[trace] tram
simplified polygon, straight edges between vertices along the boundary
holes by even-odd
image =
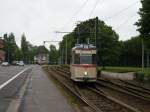
[[[96,66],[97,68],[96,61],[96,47],[90,44],[76,44],[75,47],[72,48],[72,54],[70,68],[71,75],[71,79],[76,82],[95,82],[97,79],[97,71]]]

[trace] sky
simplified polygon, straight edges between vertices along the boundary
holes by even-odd
[[[141,6],[140,0],[0,0],[0,36],[2,37],[4,33],[8,33],[13,32],[15,35],[17,44],[20,46],[21,35],[24,33],[26,36],[27,40],[31,43],[35,45],[42,45],[44,40],[45,41],[52,41],[58,40],[56,41],[61,41],[64,34],[56,34],[55,31],[65,31],[69,32],[73,30],[75,26],[79,21],[83,21],[98,16],[101,20],[105,21],[106,24],[112,26],[113,29],[118,33],[120,37],[119,39],[122,40],[126,40],[134,36],[138,35],[137,28],[134,24],[139,18],[138,11]],[[52,44],[56,45],[56,43],[47,43],[47,45]]]

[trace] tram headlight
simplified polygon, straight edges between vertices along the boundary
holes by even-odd
[[[85,71],[84,74],[86,76],[89,74]]]

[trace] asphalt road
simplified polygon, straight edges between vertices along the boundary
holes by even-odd
[[[4,83],[4,82],[8,80],[14,76],[22,70],[26,68],[28,66],[6,66],[6,67],[4,66],[0,66],[0,85]]]
[[[27,67],[29,66],[9,66],[3,67],[5,66],[0,66],[0,85],[1,85],[5,82],[7,81],[18,73],[20,72]],[[12,99],[10,98],[6,98],[0,97],[0,112],[6,112],[7,108],[8,108],[9,104],[10,103]]]

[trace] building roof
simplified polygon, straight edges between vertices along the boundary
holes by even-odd
[[[4,43],[2,39],[0,39],[0,48],[3,48],[4,47]]]

